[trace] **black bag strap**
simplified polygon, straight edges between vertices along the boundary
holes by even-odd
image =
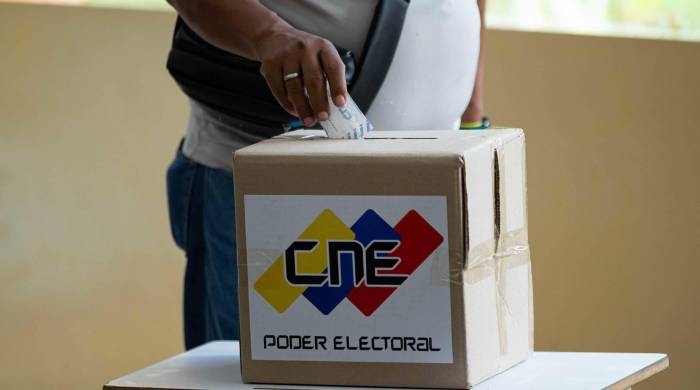
[[[369,109],[384,81],[393,60],[403,28],[410,0],[383,0],[378,3],[365,45],[362,63],[357,66],[357,75],[350,89],[350,93],[358,107],[365,113]]]

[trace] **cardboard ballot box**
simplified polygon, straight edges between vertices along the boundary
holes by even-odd
[[[321,131],[297,131],[237,151],[234,158],[238,255],[242,377],[245,382],[438,388],[467,388],[528,358],[533,344],[531,273],[527,234],[524,135],[518,128],[482,131],[446,131],[374,132],[365,140],[333,140],[320,137]]]

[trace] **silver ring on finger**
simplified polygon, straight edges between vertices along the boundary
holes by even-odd
[[[284,75],[284,81],[286,82],[293,79],[300,77],[302,75],[298,72],[292,72],[294,73],[289,73]]]

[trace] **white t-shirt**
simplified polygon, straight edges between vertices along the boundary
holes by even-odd
[[[460,117],[471,98],[478,62],[480,22],[476,0],[411,0],[402,34],[391,67],[367,115],[377,130],[453,129],[458,127]],[[339,46],[353,50],[358,57],[361,53],[378,0],[259,0],[296,28],[327,38]],[[191,113],[183,150],[187,157],[204,165],[231,171],[231,152],[260,140],[246,131],[254,126],[203,107],[199,103],[191,101]]]
[[[264,5],[276,13],[293,26],[299,29],[328,39],[338,46],[343,48],[352,50],[357,59],[361,56],[368,31],[373,18],[375,10],[379,0],[258,0]]]
[[[367,114],[368,118],[377,130],[404,130],[455,129],[459,127],[460,118],[471,98],[477,69],[480,44],[480,20],[478,6],[475,0],[413,0],[410,4],[402,34],[392,64],[380,89]]]

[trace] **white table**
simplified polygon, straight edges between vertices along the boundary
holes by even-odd
[[[476,386],[473,390],[535,390],[554,390],[627,389],[633,385],[665,369],[669,365],[668,357],[664,354],[642,353],[584,353],[562,352],[535,352],[531,359]],[[289,389],[338,390],[338,387],[245,384],[241,382],[239,361],[238,342],[212,342],[107,383],[103,389],[174,389],[285,390]]]

